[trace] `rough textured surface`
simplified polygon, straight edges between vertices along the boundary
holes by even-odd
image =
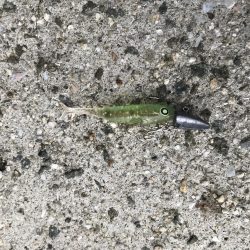
[[[249,170],[249,92],[250,56],[249,21],[250,5],[248,0],[230,1],[226,0],[214,5],[203,1],[172,0],[168,1],[138,0],[133,1],[33,0],[0,0],[0,203],[0,250],[63,249],[155,249],[249,249],[250,201],[249,185],[250,181]],[[157,96],[162,100],[189,105],[195,112],[211,122],[213,128],[204,132],[178,130],[171,126],[157,128],[125,127],[113,127],[93,117],[66,115],[59,103],[63,102],[68,106],[91,106],[116,103],[133,103],[147,100],[151,96]]]

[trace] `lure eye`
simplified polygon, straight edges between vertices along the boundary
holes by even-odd
[[[165,116],[168,115],[168,109],[166,108],[161,108],[160,113]]]

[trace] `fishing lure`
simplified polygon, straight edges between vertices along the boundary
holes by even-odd
[[[110,122],[118,124],[133,125],[153,125],[171,123],[176,127],[186,129],[195,129],[200,130],[209,128],[209,124],[200,118],[198,117],[192,116],[184,112],[177,112],[174,106],[163,103],[158,103],[154,104],[133,104],[117,106],[109,106],[89,108],[70,108],[65,106],[66,111],[70,113],[79,114],[90,115],[102,118]]]

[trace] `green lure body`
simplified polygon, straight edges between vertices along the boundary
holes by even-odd
[[[175,110],[173,106],[162,103],[155,104],[135,104],[119,106],[106,106],[99,108],[94,108],[89,112],[99,117],[101,117],[110,122],[119,124],[136,125],[164,124],[174,119]]]

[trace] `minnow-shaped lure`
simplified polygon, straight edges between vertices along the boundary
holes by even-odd
[[[200,118],[198,117],[192,116],[184,112],[178,113],[173,105],[168,105],[165,103],[157,103],[155,104],[133,104],[117,106],[110,106],[87,108],[73,108],[65,107],[67,112],[82,115],[91,115],[102,118],[112,123],[130,125],[153,125],[171,123],[176,127],[186,129],[195,129],[200,130],[209,128],[209,124]]]

